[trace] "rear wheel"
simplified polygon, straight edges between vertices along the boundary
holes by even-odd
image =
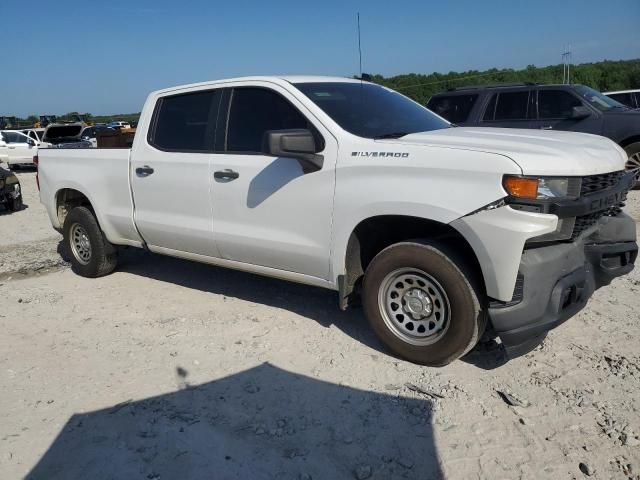
[[[75,207],[70,211],[65,220],[63,228],[64,243],[67,257],[70,259],[73,271],[79,275],[92,278],[103,276],[112,272],[117,264],[117,249],[106,238],[101,230],[93,213],[87,207]]]
[[[402,242],[386,248],[375,257],[367,268],[363,284],[363,304],[366,315],[374,331],[389,349],[398,355],[410,361],[430,366],[443,366],[462,356],[477,344],[486,324],[486,314],[481,304],[482,294],[474,284],[474,275],[467,265],[444,247],[435,243]]]

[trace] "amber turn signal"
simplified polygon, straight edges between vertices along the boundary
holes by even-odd
[[[517,177],[513,176],[505,176],[503,182],[504,187],[510,196],[519,198],[536,199],[538,195],[538,179]]]

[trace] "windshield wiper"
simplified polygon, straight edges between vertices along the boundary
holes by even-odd
[[[393,133],[388,133],[372,137],[374,138],[372,139],[393,139],[402,137],[409,134],[408,132],[391,132]]]

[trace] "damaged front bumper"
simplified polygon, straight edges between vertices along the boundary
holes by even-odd
[[[506,302],[495,301],[490,304],[489,313],[494,329],[499,336],[509,356],[514,357],[527,353],[540,344],[548,332],[579,312],[585,306],[595,290],[610,283],[614,278],[628,273],[632,270],[638,253],[635,222],[627,215],[622,213],[617,216],[601,218],[594,229],[572,242],[525,249],[522,255],[513,300]]]

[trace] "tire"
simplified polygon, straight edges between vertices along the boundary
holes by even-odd
[[[7,201],[6,205],[9,211],[13,212],[17,212],[23,208],[23,203],[22,196],[21,194],[16,198],[9,198]]]
[[[640,142],[636,142],[626,146],[624,149],[628,156],[628,159],[626,163],[626,169],[629,170],[640,168]],[[635,184],[634,188],[640,188],[640,180]]]
[[[75,273],[83,277],[94,278],[106,275],[112,272],[117,264],[117,251],[114,245],[108,242],[99,226],[94,214],[87,207],[75,207],[68,213],[63,226],[64,247],[66,256],[70,259],[72,268]]]
[[[476,345],[483,333],[487,322],[484,300],[472,270],[455,253],[436,243],[418,241],[398,243],[384,249],[369,264],[364,277],[362,299],[365,313],[373,330],[385,345],[395,354],[412,362],[430,366],[444,366],[461,357]]]

